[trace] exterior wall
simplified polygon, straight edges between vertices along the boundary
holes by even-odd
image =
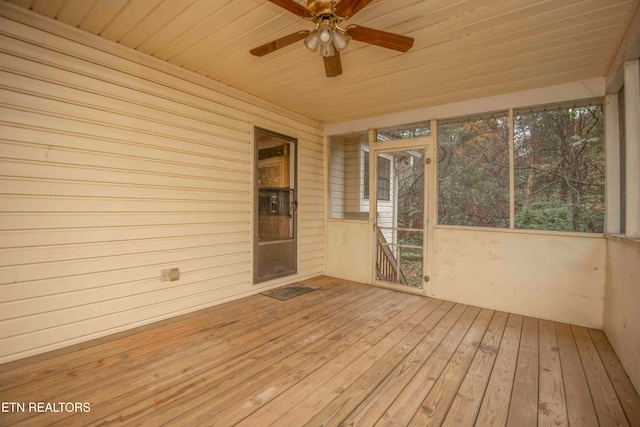
[[[324,267],[324,144],[320,124],[129,49],[2,3],[0,10],[0,136],[0,236],[0,363],[65,346],[261,291],[251,283],[252,254],[253,128],[254,124],[299,139],[299,227],[298,276],[268,283],[268,287],[322,274]],[[180,280],[173,282],[160,282],[161,269],[180,267]]]
[[[640,242],[616,237],[607,237],[607,246],[606,296],[605,301],[603,329],[636,389],[640,392],[640,311],[637,306],[640,300]]]
[[[427,289],[430,296],[519,314],[595,328],[602,328],[605,268],[605,239],[601,237],[551,234],[536,232],[516,231],[512,232],[436,227],[433,245],[433,275]]]

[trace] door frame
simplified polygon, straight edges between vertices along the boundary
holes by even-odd
[[[253,126],[253,149],[254,155],[253,170],[252,174],[253,178],[253,188],[252,215],[253,227],[252,264],[252,285],[263,284],[272,280],[284,277],[296,275],[298,271],[298,179],[298,156],[299,148],[298,139],[293,137],[269,130],[263,127]],[[293,168],[293,177],[290,178],[289,188],[293,188],[293,197],[291,211],[292,211],[293,233],[293,270],[291,271],[259,277],[259,211],[258,207],[259,203],[258,171],[259,163],[259,149],[258,147],[260,135],[266,135],[283,140],[292,145],[293,149],[293,155],[290,155],[289,160],[290,164]]]
[[[434,129],[432,129],[432,136],[383,142],[376,142],[375,130],[369,134],[369,189],[370,199],[369,219],[372,247],[372,252],[368,255],[373,257],[371,276],[371,285],[421,295],[429,295],[432,268],[434,225],[437,212],[435,212],[436,168],[436,162],[434,158],[435,142]],[[376,273],[376,258],[377,244],[376,240],[377,192],[377,156],[381,154],[412,149],[419,149],[424,150],[425,171],[423,234],[423,282],[421,288],[414,288],[403,285],[397,285],[378,280]]]

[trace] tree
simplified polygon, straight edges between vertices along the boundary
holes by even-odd
[[[509,136],[508,119],[505,115],[500,117],[439,125],[438,133],[438,223],[443,224],[494,227],[509,227]]]
[[[604,155],[602,110],[600,106],[591,106],[518,114],[515,120],[514,139],[516,210],[515,222],[517,228],[569,231],[602,232],[604,219]]]

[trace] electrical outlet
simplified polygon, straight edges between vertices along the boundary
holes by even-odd
[[[179,268],[171,268],[173,269],[169,269],[163,270],[161,272],[161,280],[162,282],[167,281],[175,281],[179,280],[180,276]]]

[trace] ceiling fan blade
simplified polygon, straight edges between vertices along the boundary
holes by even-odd
[[[338,16],[345,19],[349,19],[350,18],[363,8],[369,4],[373,0],[340,0],[336,5],[334,9],[334,13]]]
[[[279,49],[287,46],[298,41],[305,39],[309,32],[310,31],[300,31],[272,41],[262,45],[250,50],[250,53],[255,56],[259,56],[260,57]]]
[[[378,30],[373,29],[356,25],[351,25],[346,28],[347,35],[355,40],[395,50],[405,52],[409,50],[413,46],[414,40],[413,38]]]
[[[334,77],[338,76],[342,74],[342,69],[340,55],[336,50],[335,55],[327,57],[323,57],[324,61],[326,76],[329,77]]]
[[[303,18],[313,18],[314,14],[310,10],[293,0],[268,0],[272,3],[275,4],[288,11],[294,14]]]

